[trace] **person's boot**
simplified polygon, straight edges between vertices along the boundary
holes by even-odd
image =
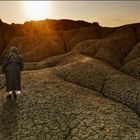
[[[7,97],[7,99],[11,99],[12,95],[11,97],[11,94],[8,94]]]
[[[12,93],[14,98],[16,99],[17,97],[16,92],[14,90]]]
[[[21,95],[21,91],[20,90],[16,90],[18,91],[15,91],[17,95]]]
[[[7,97],[7,99],[11,99],[12,97],[12,91],[9,91]]]

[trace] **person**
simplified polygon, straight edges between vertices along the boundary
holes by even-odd
[[[23,68],[23,61],[22,56],[18,54],[18,52],[17,48],[13,46],[13,47],[10,48],[8,54],[4,59],[3,63],[2,64],[2,71],[5,75],[6,83],[6,92],[8,92],[7,98],[11,98],[13,94],[13,97],[17,98],[17,94],[20,94],[21,90],[21,71]]]

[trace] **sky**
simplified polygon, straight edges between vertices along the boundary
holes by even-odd
[[[21,24],[27,21],[33,20],[52,19],[67,19],[80,20],[84,20],[90,22],[99,22],[100,25],[103,26],[113,27],[132,23],[140,22],[140,1],[0,1],[0,17],[2,21],[10,24],[13,23],[21,23]]]

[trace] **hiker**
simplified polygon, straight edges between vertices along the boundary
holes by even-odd
[[[13,97],[17,98],[17,95],[15,94],[20,94],[21,90],[21,71],[23,68],[23,60],[21,56],[19,55],[16,47],[11,47],[9,50],[8,54],[5,58],[2,64],[2,71],[5,75],[6,81],[6,92],[8,92],[7,98],[11,98],[13,94]]]

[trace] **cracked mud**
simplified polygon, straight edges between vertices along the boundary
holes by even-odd
[[[110,100],[102,96],[98,96],[98,92],[90,89],[84,88],[66,81],[53,75],[49,70],[45,69],[44,70],[29,72],[22,72],[22,81],[23,89],[22,94],[18,97],[16,101],[10,100],[6,100],[4,90],[5,89],[1,90],[0,101],[0,139],[3,140],[126,140],[130,139],[135,140],[140,140],[140,118],[130,109],[128,107]],[[3,79],[2,75],[0,78]]]

